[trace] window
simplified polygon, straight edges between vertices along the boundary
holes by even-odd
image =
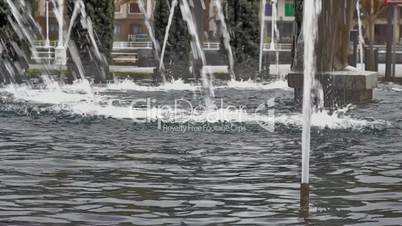
[[[54,4],[50,1],[48,2],[49,12],[52,12],[54,9]],[[46,1],[45,4],[47,4]]]
[[[119,35],[121,32],[121,28],[120,24],[115,24],[114,27],[114,35]]]
[[[130,13],[141,13],[139,7],[138,3],[130,3]]]
[[[285,3],[285,16],[288,17],[293,17],[295,16],[295,12],[294,5],[293,3]]]
[[[115,12],[119,13],[120,11],[121,13],[121,5],[119,4],[115,4]]]
[[[141,33],[141,26],[137,24],[133,24],[132,27],[132,32],[133,34],[137,34]]]
[[[272,5],[269,3],[268,2],[265,6],[265,16],[272,16]]]
[[[49,23],[49,32],[53,33],[58,32],[58,24],[56,23]]]

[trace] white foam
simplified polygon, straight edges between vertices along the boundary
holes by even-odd
[[[159,86],[144,86],[136,84],[134,81],[128,79],[116,81],[108,84],[107,83],[106,90],[125,90],[146,91],[150,92],[161,91],[168,91],[172,90],[181,91],[194,91],[202,88],[198,85],[186,83],[181,79],[175,80],[171,82],[168,82]],[[263,90],[282,89],[287,90],[291,88],[289,88],[286,80],[280,80],[274,81],[270,83],[258,83],[250,79],[248,80],[242,80],[240,81],[232,80],[227,83],[227,85],[217,86],[216,89],[231,89],[254,90]]]
[[[398,92],[402,92],[402,86],[398,84],[391,82],[386,83],[387,86],[385,87],[388,87],[390,90]]]
[[[144,86],[136,84],[134,81],[127,79],[123,80],[119,80],[112,83],[107,84],[106,89],[111,90],[125,90],[146,91],[167,91],[171,90],[186,91],[192,91],[196,89],[197,87],[190,84],[186,83],[181,79],[171,81],[166,83],[159,86]]]
[[[177,123],[188,122],[202,123],[207,122],[213,123],[218,122],[235,122],[251,124],[271,124],[281,124],[283,125],[301,127],[303,122],[302,114],[291,114],[271,116],[260,114],[249,113],[244,110],[214,109],[203,112],[194,113],[190,111],[182,109],[178,110],[175,115],[173,109],[161,109],[153,108],[149,110],[145,109],[141,109],[124,106],[102,105],[94,103],[86,103],[83,102],[70,105],[65,105],[63,109],[75,114],[87,116],[98,116],[109,117],[119,119],[148,119],[148,121],[154,121],[159,119],[163,119],[167,122]],[[343,109],[333,114],[329,114],[327,111],[317,112],[312,115],[312,126],[321,129],[355,129],[372,128],[376,126],[387,126],[391,125],[387,121],[356,119],[343,114],[347,111]]]
[[[93,92],[92,88],[92,84],[86,79],[80,79],[73,81],[73,84],[69,85],[70,84],[63,85],[62,88],[64,91],[76,93],[85,93],[90,94]]]
[[[47,87],[42,89],[32,89],[31,87],[24,85],[9,85],[5,87],[2,91],[7,92],[11,94],[18,100],[22,100],[31,102],[35,103],[50,104],[58,104],[71,103],[83,101],[90,101],[94,99],[94,97],[91,93],[79,92],[74,92],[74,90],[79,90],[78,87],[72,88],[72,85],[67,87],[56,85],[56,83],[51,83],[53,84],[49,86],[47,83]]]
[[[244,110],[215,109],[194,113],[189,110],[179,109],[175,119],[173,114],[174,110],[169,107],[161,109],[153,108],[149,110],[145,109],[135,108],[125,105],[115,105],[105,96],[96,95],[95,98],[90,94],[81,91],[87,87],[88,83],[84,82],[78,82],[71,86],[62,86],[52,85],[45,89],[35,89],[25,86],[10,85],[1,90],[13,94],[16,99],[23,100],[35,103],[43,103],[55,105],[51,108],[55,111],[63,110],[74,114],[86,116],[98,116],[109,117],[117,119],[142,119],[147,118],[150,120],[164,119],[168,118],[172,122],[180,122],[188,120],[192,122],[202,123],[207,122],[239,122],[255,124],[273,124],[277,123],[285,125],[291,125],[301,127],[303,119],[301,114],[291,114],[271,116],[251,113]],[[377,126],[375,125],[389,125],[386,121],[356,119],[346,115],[349,108],[339,110],[333,114],[330,114],[326,111],[317,112],[312,115],[312,126],[317,128],[340,129],[358,129]]]
[[[390,124],[385,121],[370,121],[363,119],[356,119],[349,116],[343,115],[330,114],[326,111],[322,111],[324,112],[312,113],[311,126],[322,129],[360,129],[382,125],[386,126]],[[275,118],[275,121],[281,124],[288,125],[295,125],[301,127],[303,122],[303,118],[301,114],[296,114],[298,115],[294,115],[280,116]]]
[[[219,88],[223,88],[242,89],[246,89],[244,90],[251,89],[255,89],[259,90],[260,89],[264,90],[279,89],[289,89],[288,85],[286,80],[277,80],[270,83],[258,83],[250,79],[248,80],[243,80],[239,81],[233,80],[229,81],[227,85],[226,86],[216,87]]]

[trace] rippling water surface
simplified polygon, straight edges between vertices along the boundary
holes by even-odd
[[[0,108],[0,221],[5,224],[54,225],[281,225],[399,225],[402,221],[402,116],[402,94],[397,86],[390,84],[380,86],[375,95],[376,101],[370,104],[356,107],[347,113],[347,120],[336,121],[344,126],[316,126],[313,132],[313,149],[311,163],[311,215],[307,218],[301,218],[299,213],[300,151],[301,144],[297,108],[292,102],[292,91],[278,87],[247,89],[222,88],[216,91],[218,98],[223,98],[226,104],[245,105],[250,113],[269,98],[276,98],[276,115],[280,120],[273,131],[267,130],[255,123],[236,123],[240,131],[198,131],[176,132],[160,130],[157,123],[136,123],[124,117],[127,109],[122,106],[94,110],[81,100],[89,97],[78,97],[73,104],[68,101],[61,103],[39,103],[46,95],[30,101],[17,100],[3,91]],[[175,97],[190,99],[195,103],[203,101],[195,90],[135,90],[115,91],[102,89],[95,91],[96,101],[119,100],[126,103],[133,98],[154,98],[158,103],[173,105]],[[206,123],[196,122],[195,126],[201,127]],[[353,119],[359,123],[346,123]]]

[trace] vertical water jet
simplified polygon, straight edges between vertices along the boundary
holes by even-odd
[[[301,194],[301,210],[309,210],[309,171],[310,159],[311,137],[311,124],[312,106],[311,95],[313,82],[316,71],[316,61],[315,48],[318,29],[318,20],[321,10],[321,0],[305,0],[304,3],[303,31],[304,49],[304,75],[303,108],[303,120],[302,143],[302,163]]]
[[[236,80],[236,78],[234,70],[234,60],[232,48],[230,44],[231,40],[227,25],[225,20],[225,16],[223,12],[221,0],[213,0],[214,6],[216,7],[218,16],[221,23],[221,27],[224,45],[227,52],[227,55],[229,63],[229,74],[232,81]]]
[[[172,24],[175,11],[178,4],[178,0],[173,0],[172,4],[171,4],[169,16],[168,21],[168,23],[166,27],[163,43],[159,65],[159,71],[161,71],[165,70],[164,61],[167,44],[169,37],[169,35]]]
[[[260,40],[259,65],[259,73],[263,72],[262,71],[263,58],[264,46],[264,41],[265,23],[265,16],[266,12],[265,10],[266,4],[266,0],[261,0],[260,11]]]
[[[203,27],[197,26],[192,12],[189,4],[187,0],[182,0],[180,3],[180,7],[182,14],[183,18],[187,24],[188,30],[192,38],[191,42],[191,46],[194,60],[199,61],[201,65],[198,66],[193,64],[193,73],[201,73],[202,86],[205,93],[205,99],[206,107],[208,108],[212,106],[212,102],[211,100],[214,96],[214,90],[213,85],[211,81],[210,71],[203,66],[207,65],[205,54],[203,50],[202,42],[200,33],[200,29],[202,31]],[[202,10],[196,6],[194,11]],[[200,20],[201,18],[197,18]]]
[[[154,30],[152,25],[150,16],[145,8],[145,4],[143,0],[139,0],[138,2],[139,8],[141,12],[144,16],[144,22],[146,27],[148,31],[148,34],[152,42],[154,50],[154,55],[156,62],[159,62],[159,71],[163,83],[166,83],[165,68],[163,60],[161,60],[160,53],[160,45],[158,41],[156,40]]]

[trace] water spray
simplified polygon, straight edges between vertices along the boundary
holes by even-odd
[[[316,72],[316,60],[315,47],[318,30],[318,18],[321,12],[321,0],[304,0],[303,25],[304,55],[304,81],[303,104],[303,116],[302,147],[302,174],[301,183],[300,200],[301,210],[307,212],[309,208],[309,168],[310,160],[311,138],[311,127],[312,105],[312,100],[311,95],[313,83]]]

